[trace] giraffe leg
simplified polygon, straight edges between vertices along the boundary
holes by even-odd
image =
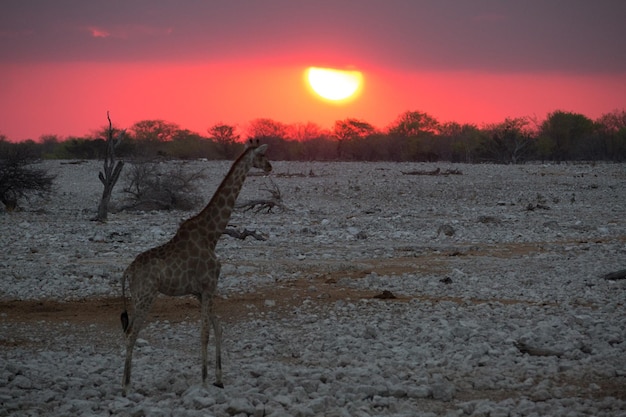
[[[222,330],[218,319],[214,311],[211,307],[210,314],[210,318],[215,335],[215,347],[216,359],[215,370],[216,382],[213,384],[216,386],[222,388],[224,387],[222,379],[221,349]]]
[[[214,385],[223,389],[221,361],[221,336],[222,334],[220,325],[214,311],[214,301],[212,296],[208,294],[203,294],[201,298],[201,337],[202,359],[202,380],[204,385],[206,386],[208,375],[208,347],[210,328],[211,325],[214,331],[216,343],[216,356],[215,373],[216,379]]]
[[[133,349],[139,333],[143,326],[146,318],[154,301],[155,296],[151,293],[150,295],[141,300],[137,300],[134,309],[134,313],[129,326],[126,331],[126,354],[123,378],[122,382],[123,396],[126,396],[130,388]]]
[[[202,382],[205,387],[208,374],[207,376],[208,355],[207,348],[208,350],[209,334],[210,329],[209,326],[209,321],[211,305],[211,301],[210,297],[206,292],[200,297],[201,307],[201,345],[202,367]]]
[[[214,302],[214,298],[216,291],[217,282],[220,274],[221,266],[219,259],[215,258],[215,269],[213,273],[215,284],[211,292],[209,300],[210,306],[208,311],[210,320],[215,334],[215,379],[214,385],[220,388],[224,387],[222,379],[221,347],[222,335],[222,330],[218,319],[215,313]]]

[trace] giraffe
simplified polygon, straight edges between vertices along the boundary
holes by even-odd
[[[215,253],[216,244],[227,226],[236,200],[251,167],[263,169],[267,174],[273,168],[264,155],[268,146],[250,142],[245,150],[233,164],[206,207],[195,216],[182,223],[174,237],[165,244],[148,250],[138,255],[125,271],[121,279],[124,310],[121,315],[121,319],[126,341],[126,354],[122,386],[124,396],[130,388],[132,354],[135,343],[158,293],[173,296],[194,295],[199,299],[201,307],[201,332],[202,380],[205,387],[207,378],[207,348],[209,337],[209,324],[213,327],[215,335],[216,357],[215,370],[216,386],[223,387],[221,364],[221,329],[214,310],[214,302],[221,265]],[[126,307],[125,284],[128,280],[134,313],[130,320]]]

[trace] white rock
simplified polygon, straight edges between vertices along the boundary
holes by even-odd
[[[23,375],[16,375],[11,384],[12,385],[18,388],[25,389],[31,389],[33,386],[32,380],[29,378]]]
[[[210,396],[208,390],[201,386],[195,385],[187,389],[182,395],[182,400],[184,405],[189,408],[202,409],[207,408],[214,405],[216,402],[214,398]]]
[[[454,398],[456,391],[454,384],[446,381],[442,381],[438,382],[434,382],[431,386],[432,395],[433,399],[448,402]]]
[[[273,398],[276,402],[287,408],[291,406],[292,402],[291,397],[290,397],[286,395],[278,395]]]
[[[226,412],[231,415],[235,415],[238,414],[243,413],[247,415],[251,415],[255,413],[256,408],[245,398],[235,398],[230,400],[226,409]]]

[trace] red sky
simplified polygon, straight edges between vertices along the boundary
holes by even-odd
[[[80,0],[39,1],[4,0],[0,17],[0,133],[12,140],[36,139],[45,134],[83,136],[105,125],[107,109],[116,125],[123,128],[144,119],[163,119],[204,135],[209,126],[219,122],[237,125],[243,134],[249,120],[266,117],[284,123],[313,122],[330,129],[336,120],[355,117],[383,128],[406,110],[425,111],[440,120],[480,124],[503,121],[506,117],[534,116],[541,120],[554,109],[583,113],[592,118],[626,106],[626,3],[620,0],[595,2],[571,0],[501,2],[489,0],[383,1],[372,0],[299,2],[285,0],[247,1],[131,1],[87,2]],[[360,96],[346,105],[332,105],[313,96],[305,84],[303,73],[308,66],[350,67],[362,71],[365,82]]]

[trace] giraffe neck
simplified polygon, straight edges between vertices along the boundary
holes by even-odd
[[[233,164],[228,173],[219,186],[208,204],[194,219],[195,223],[194,226],[200,229],[203,235],[201,239],[207,239],[209,247],[214,248],[224,231],[229,221],[237,198],[240,192],[247,175],[252,165],[253,156],[251,149],[247,149]]]

